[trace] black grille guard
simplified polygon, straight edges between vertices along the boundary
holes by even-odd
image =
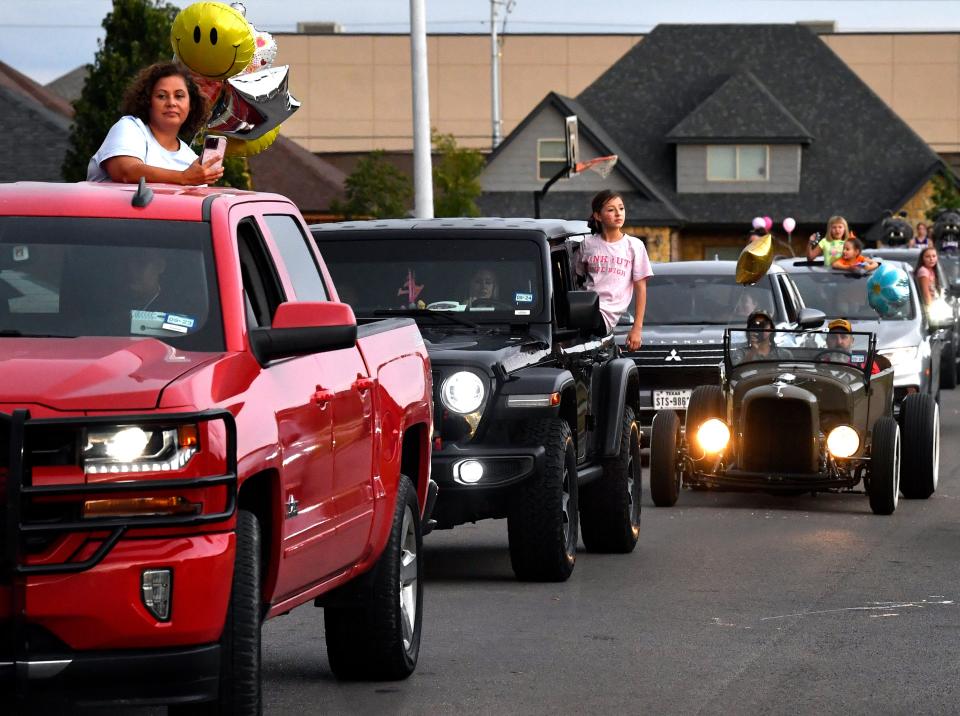
[[[9,464],[6,482],[6,507],[4,515],[4,547],[0,564],[0,586],[4,581],[4,572],[26,575],[80,572],[89,569],[102,561],[127,530],[151,527],[178,527],[204,525],[229,519],[236,512],[237,488],[236,426],[232,414],[225,410],[137,415],[131,414],[89,417],[31,419],[27,410],[16,410],[10,415],[0,413],[0,429],[9,432]],[[27,428],[34,426],[77,426],[115,424],[119,421],[140,424],[169,424],[207,421],[222,420],[226,428],[227,448],[227,471],[221,475],[162,480],[132,480],[86,484],[34,486],[24,456],[24,447]],[[154,492],[160,490],[216,487],[224,485],[227,493],[224,509],[215,513],[195,515],[90,518],[77,521],[30,522],[23,519],[23,503],[33,497],[48,496],[79,496],[102,493]],[[45,533],[91,532],[109,530],[110,534],[92,556],[83,561],[54,564],[29,565],[22,562],[21,541],[25,535]]]

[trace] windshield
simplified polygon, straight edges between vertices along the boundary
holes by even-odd
[[[725,349],[732,368],[746,363],[765,362],[810,362],[849,365],[862,369],[865,365],[870,351],[871,333],[843,333],[839,332],[739,329],[727,329],[728,340]]]
[[[867,302],[867,283],[869,276],[856,276],[840,271],[824,270],[791,274],[806,306],[821,310],[829,318],[841,317],[850,320],[909,320],[915,318],[913,281],[910,281],[910,297],[898,308],[893,309],[889,315],[880,316]]]
[[[0,336],[151,336],[186,351],[223,351],[224,339],[210,239],[210,229],[207,223],[65,217],[0,217]]]
[[[393,311],[421,310],[417,318],[429,317],[428,311],[465,314],[472,323],[536,320],[543,309],[545,300],[541,270],[542,256],[538,242],[528,240],[462,239],[417,235],[409,231],[410,239],[323,238],[318,243],[341,300],[351,305],[358,317],[369,317]],[[450,327],[456,323],[443,322]]]
[[[736,283],[733,275],[704,276],[700,275],[655,275],[648,279],[647,299],[644,326],[672,324],[709,325],[743,324],[754,310],[763,310],[776,319],[773,293],[769,278],[764,278],[755,285],[744,286]]]

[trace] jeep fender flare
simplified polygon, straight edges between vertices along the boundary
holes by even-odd
[[[501,386],[497,404],[497,415],[511,420],[538,419],[560,417],[567,419],[576,439],[576,415],[575,380],[570,370],[547,367],[528,367],[512,375],[510,380]],[[532,396],[546,396],[554,393],[560,393],[560,402],[556,405],[531,406],[527,407],[508,407],[508,397],[517,395]],[[566,414],[571,400],[574,412],[572,416]]]
[[[638,410],[639,375],[637,367],[633,360],[626,358],[617,358],[612,360],[605,366],[601,393],[603,402],[597,408],[603,419],[600,429],[602,438],[602,458],[616,457],[619,452],[622,432],[621,419],[624,406],[629,405]]]

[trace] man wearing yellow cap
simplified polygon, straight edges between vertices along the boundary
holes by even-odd
[[[827,347],[836,352],[829,357],[832,362],[846,362],[859,368],[863,368],[863,361],[854,361],[851,353],[854,343],[854,338],[851,334],[853,325],[845,318],[837,318],[828,323]],[[878,373],[880,369],[876,362],[872,362],[871,369],[872,374]]]

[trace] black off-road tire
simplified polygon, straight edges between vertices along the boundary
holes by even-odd
[[[902,426],[902,459],[900,489],[904,497],[910,499],[928,499],[935,491],[938,483],[940,443],[939,406],[929,395],[911,394],[906,396],[901,405],[900,415]]]
[[[677,448],[680,438],[680,421],[674,410],[657,411],[654,417],[651,428],[650,469],[650,489],[653,502],[657,507],[669,507],[674,505],[678,498],[682,479],[678,464]]]
[[[891,515],[898,505],[901,464],[900,459],[901,442],[899,424],[890,416],[882,416],[873,426],[868,494],[871,510],[877,515]]]
[[[423,580],[422,575],[422,532],[419,508],[413,483],[401,474],[390,536],[387,545],[372,571],[370,593],[355,607],[324,607],[324,616],[327,651],[331,669],[338,678],[358,680],[398,680],[407,678],[415,670],[419,653],[422,625]]]
[[[603,475],[600,479],[582,488],[579,497],[580,524],[583,541],[586,549],[593,552],[628,553],[633,551],[639,538],[641,514],[642,476],[640,449],[640,435],[633,409],[625,405],[621,421],[620,449],[617,456],[603,461]]]
[[[958,382],[958,368],[956,362],[956,357],[955,348],[951,342],[944,350],[941,360],[940,389],[956,389]]]
[[[259,716],[262,712],[261,665],[261,530],[259,522],[254,513],[239,509],[237,516],[235,561],[230,600],[220,644],[220,679],[218,700],[211,702],[170,706],[167,712],[180,716],[231,716]]]
[[[695,439],[697,430],[704,421],[711,418],[718,418],[725,421],[725,399],[723,390],[720,386],[710,385],[703,385],[697,387],[692,391],[685,418],[685,431],[688,444],[692,444]]]
[[[508,532],[511,563],[517,579],[527,581],[564,581],[569,578],[575,565],[578,536],[578,490],[575,448],[569,425],[563,419],[546,419],[526,422],[523,427],[520,439],[526,445],[541,445],[545,448],[544,468],[519,485],[508,515]]]

